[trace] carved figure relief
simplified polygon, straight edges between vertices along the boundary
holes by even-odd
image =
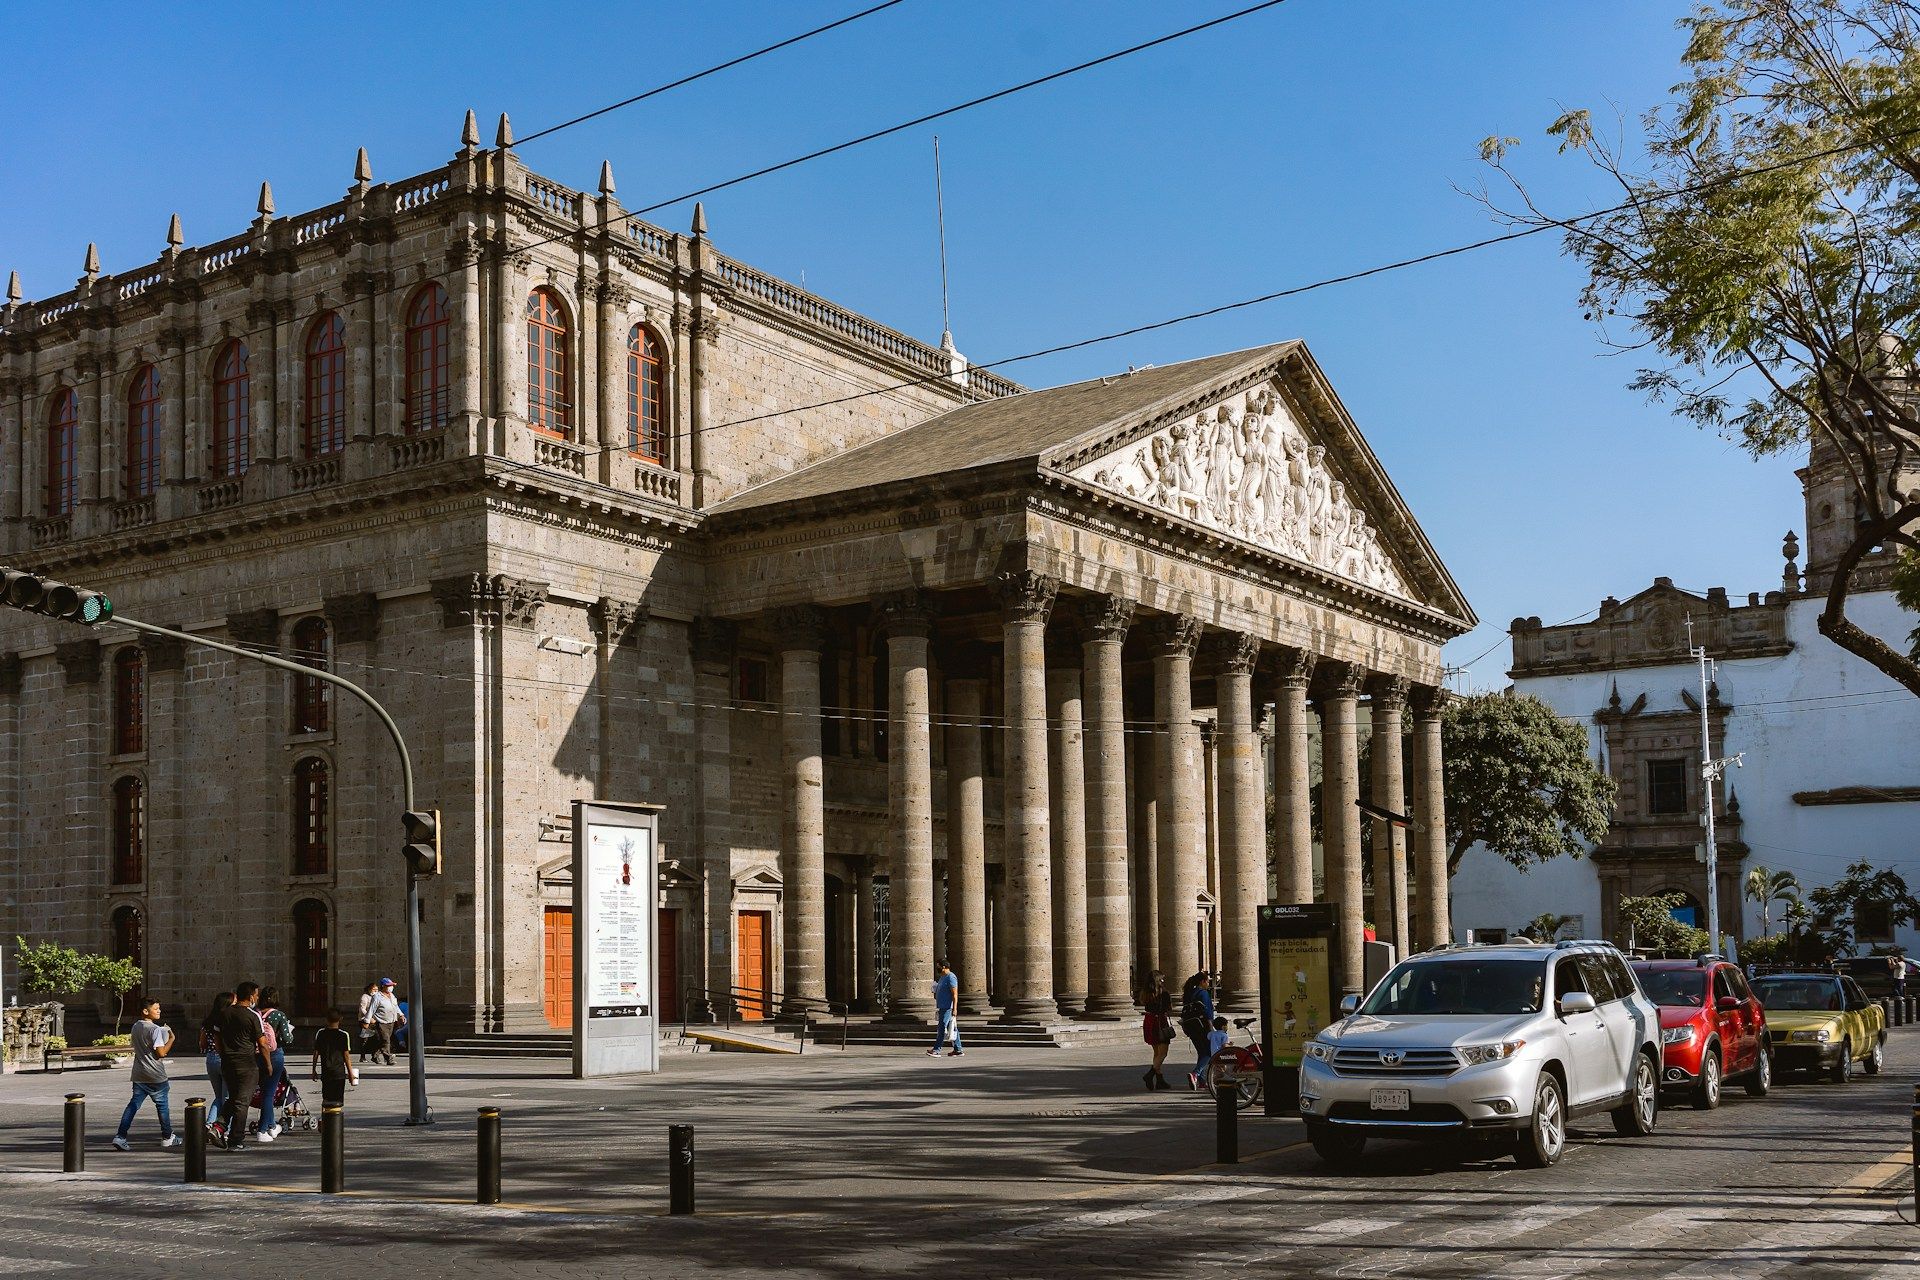
[[[1325,447],[1311,442],[1270,387],[1259,387],[1169,427],[1124,450],[1078,468],[1076,477],[1153,505],[1195,523],[1255,542],[1362,584],[1405,597],[1412,594],[1390,558],[1378,532],[1327,465]]]

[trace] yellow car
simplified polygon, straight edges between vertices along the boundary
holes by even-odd
[[[1856,1061],[1870,1075],[1877,1075],[1883,1066],[1886,1035],[1885,1013],[1880,1006],[1870,1001],[1853,978],[1828,972],[1768,974],[1753,979],[1752,989],[1765,1007],[1776,1073],[1797,1070],[1820,1070],[1839,1083],[1850,1081]]]

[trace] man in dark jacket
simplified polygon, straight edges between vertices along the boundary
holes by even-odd
[[[244,1149],[248,1113],[252,1097],[259,1084],[258,1059],[268,1054],[269,1039],[266,1028],[255,1008],[259,993],[258,983],[244,982],[236,986],[234,1003],[221,1011],[218,1024],[223,1080],[227,1095],[227,1104],[222,1118],[224,1122],[224,1146],[230,1151]]]

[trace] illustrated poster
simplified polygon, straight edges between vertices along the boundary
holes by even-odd
[[[651,865],[647,845],[652,832],[642,827],[589,825],[586,889],[592,900],[591,936],[584,940],[587,1016],[595,1019],[645,1016],[652,989],[648,958],[648,915],[654,896],[647,869]]]
[[[1306,1042],[1336,1015],[1330,1005],[1331,996],[1329,939],[1323,936],[1269,938],[1266,943],[1270,977],[1266,1017],[1275,1065],[1299,1066]]]

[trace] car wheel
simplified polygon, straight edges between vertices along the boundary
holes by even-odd
[[[1531,1121],[1526,1129],[1517,1135],[1515,1154],[1518,1164],[1528,1168],[1545,1168],[1556,1164],[1564,1152],[1567,1134],[1567,1114],[1560,1084],[1552,1074],[1543,1071],[1537,1083]]]
[[[1884,1064],[1884,1043],[1876,1039],[1872,1052],[1863,1063],[1864,1070],[1867,1075],[1874,1076],[1879,1075]]]
[[[1845,1084],[1850,1082],[1853,1068],[1853,1056],[1850,1039],[1843,1042],[1838,1060],[1830,1070],[1830,1079],[1835,1083]]]
[[[1650,1136],[1656,1127],[1658,1112],[1658,1073],[1653,1059],[1643,1052],[1636,1059],[1633,1077],[1628,1100],[1611,1113],[1616,1132],[1622,1136],[1637,1137]]]
[[[1340,1168],[1349,1167],[1358,1161],[1364,1151],[1366,1140],[1364,1135],[1345,1132],[1325,1125],[1314,1125],[1309,1132],[1310,1141],[1316,1153],[1327,1163]]]
[[[1711,1110],[1719,1107],[1722,1090],[1722,1073],[1720,1057],[1717,1051],[1709,1050],[1703,1055],[1699,1080],[1693,1092],[1692,1105],[1696,1110]]]
[[[1770,1090],[1772,1079],[1771,1053],[1764,1047],[1760,1049],[1756,1066],[1747,1076],[1744,1088],[1750,1097],[1765,1097]]]

